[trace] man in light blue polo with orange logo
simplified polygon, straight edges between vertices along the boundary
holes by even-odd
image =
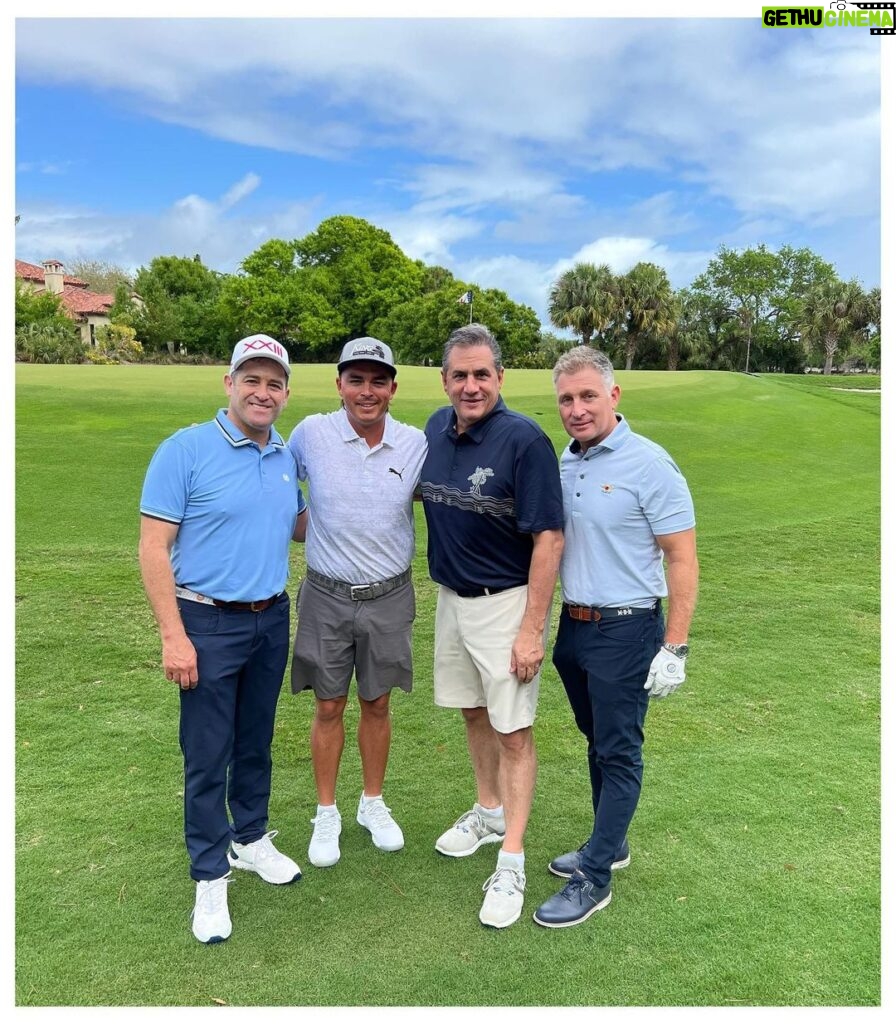
[[[564,888],[536,909],[533,920],[547,928],[577,926],[611,902],[611,872],[629,865],[628,831],[641,791],[643,728],[650,698],[664,698],[684,683],[689,629],[697,598],[698,572],[694,507],[685,478],[665,449],[633,431],[616,409],[621,393],[608,357],[589,346],[580,346],[561,355],[553,370],[561,420],[572,441],[561,455],[565,543],[560,569],[563,604],[553,659],[566,691],[577,725],[588,741],[587,756],[592,791],[593,825],[589,839],[576,850],[553,859],[549,871],[568,880]]]
[[[298,864],[272,846],[273,831],[267,831],[275,711],[289,653],[290,602],[286,592],[290,539],[304,540],[306,512],[291,453],[273,425],[288,401],[290,368],[286,349],[274,339],[259,333],[238,342],[224,384],[229,403],[213,420],[180,430],[161,444],[148,466],[141,499],[140,565],[144,586],[161,633],[163,671],[180,693],[180,741],[185,767],[184,800],[185,839],[196,891],[192,930],[199,942],[216,943],[232,934],[227,895],[231,867],[254,872],[267,882],[284,885],[302,877]]]

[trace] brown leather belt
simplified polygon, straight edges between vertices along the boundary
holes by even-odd
[[[579,621],[596,622],[602,619],[645,615],[655,613],[659,605],[658,601],[648,607],[634,607],[630,606],[608,607],[581,606],[564,602],[563,607],[572,619]]]
[[[208,597],[178,585],[175,588],[176,596],[188,600],[203,604],[211,605],[228,611],[243,611],[260,612],[265,610],[275,603],[281,596],[282,592],[265,599],[250,602],[224,601]]]

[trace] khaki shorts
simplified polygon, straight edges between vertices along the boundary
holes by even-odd
[[[482,597],[462,598],[448,588],[439,585],[435,627],[434,694],[436,706],[456,708],[487,707],[491,726],[498,732],[506,734],[533,725],[539,689],[540,672],[528,683],[521,683],[510,671],[511,650],[525,610],[528,588],[524,586]],[[549,626],[547,621],[544,640],[546,644]]]
[[[297,599],[298,622],[295,639],[291,672],[292,693],[311,688],[318,699],[334,699],[348,695],[352,675],[356,675],[358,696],[365,701],[375,700],[397,686],[408,693],[412,687],[411,627],[415,616],[415,594],[412,581],[373,600],[358,601],[332,594],[305,578]]]

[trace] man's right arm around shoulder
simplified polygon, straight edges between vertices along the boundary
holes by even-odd
[[[186,634],[180,614],[175,593],[175,582],[170,559],[170,552],[178,533],[180,525],[142,515],[139,548],[139,560],[144,587],[159,628],[162,645],[162,663],[166,678],[184,689],[194,689],[198,683],[197,655],[193,645]]]

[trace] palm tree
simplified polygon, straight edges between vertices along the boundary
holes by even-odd
[[[621,280],[622,299],[627,325],[625,344],[625,370],[632,369],[636,348],[644,336],[664,338],[674,330],[676,321],[675,299],[668,277],[664,269],[650,262],[638,262]]]
[[[807,347],[822,352],[825,360],[823,374],[830,375],[835,354],[839,351],[845,355],[852,342],[866,327],[869,319],[868,297],[855,279],[845,282],[835,278],[820,283],[809,290],[802,302],[799,317],[800,328]]]
[[[560,276],[550,289],[548,305],[548,311],[551,323],[558,328],[571,328],[580,336],[583,344],[588,345],[596,332],[599,336],[620,317],[620,291],[618,281],[607,264],[596,265],[585,263],[578,263]]]
[[[707,334],[698,297],[687,288],[682,288],[674,294],[675,321],[673,327],[661,341],[661,348],[665,351],[667,358],[667,369],[671,371],[677,370],[682,361],[693,355],[705,352],[708,347],[706,340]]]
[[[880,369],[881,359],[881,287],[874,287],[868,293],[868,335],[869,351],[875,367]]]

